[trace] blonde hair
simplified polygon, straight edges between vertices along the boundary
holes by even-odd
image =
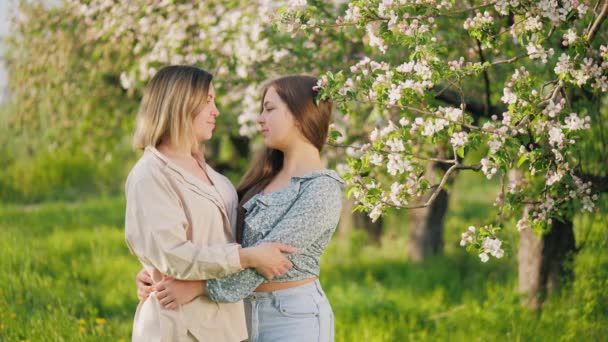
[[[175,65],[165,67],[159,70],[147,85],[138,111],[133,139],[133,146],[138,149],[143,149],[147,146],[157,146],[162,140],[168,139],[173,146],[191,146],[195,151],[198,146],[192,127],[193,119],[205,106],[209,90],[213,76],[205,70],[190,66]]]

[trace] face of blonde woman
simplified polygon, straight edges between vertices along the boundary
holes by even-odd
[[[264,140],[264,144],[269,148],[283,150],[299,138],[299,132],[295,120],[287,105],[279,96],[274,88],[270,87],[266,92],[263,103],[263,109],[257,120],[262,135]]]
[[[198,113],[193,120],[193,130],[197,141],[204,141],[208,140],[212,137],[214,129],[216,125],[216,119],[220,114],[216,106],[215,101],[215,91],[213,85],[210,85],[207,101],[201,112]]]

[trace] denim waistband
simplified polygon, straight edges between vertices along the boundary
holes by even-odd
[[[306,294],[317,293],[324,296],[324,293],[321,287],[319,280],[318,279],[313,282],[307,283],[307,284],[291,288],[280,290],[264,292],[255,292],[245,298],[245,300],[257,300],[278,298]]]

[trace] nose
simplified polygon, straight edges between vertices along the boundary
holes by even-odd
[[[261,125],[265,122],[264,117],[264,116],[265,115],[262,114],[258,115],[258,118],[257,116],[256,122]]]
[[[220,115],[220,113],[217,107],[214,103],[210,114],[215,117],[216,117]]]

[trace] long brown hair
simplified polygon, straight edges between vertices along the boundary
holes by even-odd
[[[321,152],[326,141],[331,117],[332,103],[328,100],[322,100],[315,104],[315,98],[318,92],[313,89],[318,81],[315,77],[302,75],[293,75],[278,78],[267,83],[262,90],[261,104],[263,109],[263,102],[268,89],[273,88],[281,99],[287,106],[296,121],[303,136]],[[257,157],[241,181],[237,189],[239,200],[237,227],[237,241],[242,242],[243,234],[244,216],[245,212],[242,205],[256,194],[264,189],[279,172],[283,166],[283,152],[278,150],[265,147]]]

